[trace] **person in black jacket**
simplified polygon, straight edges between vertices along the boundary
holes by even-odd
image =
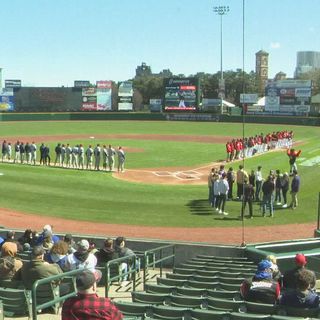
[[[263,217],[265,217],[267,206],[269,207],[270,217],[273,217],[274,213],[273,206],[273,193],[275,188],[275,184],[272,175],[269,175],[266,181],[263,183],[262,188],[263,195],[262,208],[262,213]]]
[[[98,260],[98,265],[102,265],[106,263],[111,260],[118,258],[119,256],[118,252],[115,252],[115,250],[113,247],[113,241],[111,238],[107,238],[104,242],[104,246],[96,252],[97,262]]]
[[[41,165],[45,165],[45,148],[46,148],[44,144],[45,143],[42,143],[39,149],[40,151],[40,165],[43,164]]]
[[[249,210],[249,218],[253,219],[253,208],[252,204],[254,199],[254,188],[252,184],[247,182],[249,181],[246,178],[244,181],[244,198],[242,203],[241,218],[242,220],[244,216],[245,207],[246,209],[246,205],[248,202]]]
[[[21,142],[19,146],[20,154],[20,161],[23,165],[24,162],[25,154],[25,147],[23,142]]]

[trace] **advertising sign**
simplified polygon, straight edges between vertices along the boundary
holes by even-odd
[[[196,111],[198,108],[199,84],[198,78],[168,78],[164,80],[164,93],[165,91],[164,100],[164,111]]]
[[[240,103],[243,104],[253,104],[257,103],[258,99],[258,94],[240,94]]]
[[[85,88],[90,86],[90,81],[84,80],[75,80],[74,83],[74,87],[77,88]]]
[[[13,88],[5,88],[1,91],[0,92],[0,111],[13,111],[14,109],[14,95]]]
[[[311,84],[312,84],[310,80],[280,80],[276,81],[269,81],[265,89],[266,94],[266,98],[265,111],[274,113],[290,115],[304,115],[310,112],[311,96]]]
[[[21,86],[21,80],[5,80],[5,88],[20,88]]]
[[[101,81],[97,81],[96,84],[97,89],[111,89],[112,85],[112,82],[107,80],[99,80]]]
[[[88,88],[83,88],[82,91],[82,105],[81,110],[86,111],[93,111],[97,110],[97,99],[96,88],[94,87],[90,87]]]
[[[162,99],[150,99],[149,104],[151,113],[152,112],[161,112],[162,108]]]
[[[119,84],[118,93],[118,110],[121,111],[132,111],[133,109],[133,86],[131,81],[124,81]]]

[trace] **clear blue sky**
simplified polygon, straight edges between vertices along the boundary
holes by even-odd
[[[136,66],[144,62],[151,66],[154,74],[168,67],[174,74],[182,73],[187,75],[202,72],[214,73],[220,70],[220,17],[213,12],[213,6],[226,5],[230,7],[229,13],[223,17],[223,69],[234,70],[242,67],[242,0],[65,0],[11,0],[1,2],[1,36],[0,65],[3,69],[3,79],[21,79],[24,86],[72,86],[74,80],[112,80],[119,81],[134,77]],[[288,77],[292,77],[295,69],[297,51],[320,51],[320,0],[245,0],[245,71],[255,70],[255,53],[261,49],[269,52],[269,77],[273,77],[279,71],[286,72]]]

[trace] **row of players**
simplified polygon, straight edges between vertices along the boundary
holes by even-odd
[[[293,131],[283,130],[285,131],[281,131],[270,133],[257,135],[243,138],[234,139],[226,143],[227,162],[243,158],[251,157],[257,153],[261,153],[266,152],[273,149],[284,148],[291,148],[293,139]]]
[[[86,167],[87,170],[100,170],[101,159],[103,171],[104,170],[114,171],[115,161],[116,154],[118,158],[118,171],[124,172],[125,152],[120,145],[116,151],[110,144],[107,148],[106,144],[101,147],[98,143],[94,148],[90,144],[85,151],[83,144],[78,144],[72,147],[70,144],[64,144],[58,143],[55,148],[55,157],[54,166],[78,169],[83,169]],[[36,165],[37,153],[38,148],[35,142],[23,144],[23,142],[17,141],[12,148],[11,142],[4,140],[2,144],[2,162],[6,161],[9,162]],[[40,156],[40,165],[46,165],[50,166],[51,162],[50,151],[49,146],[42,143],[39,148]],[[14,155],[12,159],[12,149],[14,150]]]

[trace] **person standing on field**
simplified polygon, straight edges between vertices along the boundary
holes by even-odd
[[[36,155],[37,147],[34,141],[31,144],[31,164],[36,165]]]
[[[114,169],[114,160],[115,152],[114,147],[113,149],[111,145],[110,144],[107,150],[107,154],[109,169],[109,171],[113,171]]]
[[[226,213],[225,210],[225,205],[229,188],[229,186],[226,177],[226,173],[223,173],[220,178],[218,183],[219,201],[218,208],[219,206],[219,214],[228,215],[227,211]]]
[[[124,172],[125,155],[125,153],[121,146],[119,146],[118,151],[118,172]]]
[[[298,175],[298,174],[297,170],[293,170],[293,178],[291,182],[291,196],[292,198],[291,203],[289,207],[294,210],[295,209],[297,208],[298,204],[298,200],[297,196],[300,189],[300,178]]]
[[[86,151],[86,169],[92,170],[93,160],[93,156],[94,150],[92,149],[92,145],[89,145]]]
[[[15,154],[14,159],[14,163],[18,162],[19,160],[20,162],[20,144],[19,140],[15,143],[14,148]]]
[[[95,161],[94,170],[95,170],[99,171],[100,169],[100,165],[101,153],[101,149],[100,144],[97,144],[97,145],[94,150],[94,155]]]

